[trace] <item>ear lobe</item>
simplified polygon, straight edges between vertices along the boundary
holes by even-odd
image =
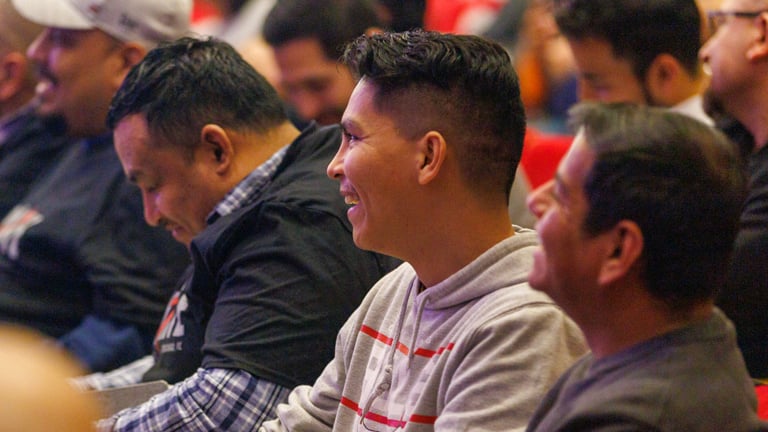
[[[203,162],[213,164],[217,173],[224,173],[231,166],[234,150],[232,143],[226,131],[218,125],[212,124],[206,124],[201,130],[200,137],[202,145],[201,148]]]
[[[438,175],[445,159],[447,151],[445,139],[439,132],[433,131],[429,131],[418,141],[419,157],[418,175],[419,179],[419,184],[426,185],[435,179]]]
[[[634,221],[622,220],[611,231],[605,234],[608,236],[606,248],[606,256],[600,270],[598,281],[601,285],[606,285],[626,276],[639,261],[643,251],[644,245],[643,233]]]

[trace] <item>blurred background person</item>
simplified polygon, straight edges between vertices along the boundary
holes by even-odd
[[[373,0],[280,0],[269,13],[264,24],[264,38],[273,49],[279,72],[279,86],[282,90],[287,103],[306,121],[315,121],[322,125],[339,123],[356,82],[348,68],[339,62],[340,50],[345,43],[362,34],[381,31],[382,25]]]
[[[0,131],[0,217],[4,216],[14,207],[38,178],[49,171],[51,167],[58,159],[66,146],[67,140],[60,132],[60,125],[55,121],[45,121],[34,113],[35,80],[32,64],[26,56],[27,47],[44,28],[21,17],[12,5],[9,0],[0,0],[0,49]]]
[[[12,0],[13,5],[22,16],[45,27],[28,49],[27,55],[35,65],[38,79],[35,109],[38,115],[64,122],[63,134],[71,140],[60,160],[28,190],[26,194],[0,223],[0,320],[29,326],[55,338],[90,370],[108,370],[142,356],[150,351],[153,335],[176,281],[189,261],[188,252],[161,228],[148,226],[142,219],[141,193],[126,179],[114,148],[111,134],[106,125],[106,115],[113,95],[132,66],[142,58],[150,47],[162,41],[173,39],[188,31],[191,0],[106,0],[91,8],[76,0]]]
[[[768,307],[768,146],[768,103],[764,96],[768,90],[768,42],[765,36],[768,31],[768,0],[723,0],[720,7],[708,11],[711,36],[699,53],[711,75],[706,100],[709,108],[717,117],[719,126],[739,145],[745,159],[745,167],[750,177],[750,190],[742,212],[727,284],[720,295],[718,303],[736,326],[739,344],[752,377],[765,381],[768,377],[768,320],[764,312]]]
[[[604,102],[629,102],[664,107],[683,113],[708,124],[713,123],[703,109],[702,96],[707,80],[697,53],[702,43],[702,15],[695,0],[554,0],[555,7],[554,14],[558,28],[568,41],[578,70],[580,99]]]

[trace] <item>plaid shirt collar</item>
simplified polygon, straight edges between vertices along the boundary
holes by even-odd
[[[227,215],[249,204],[253,199],[269,182],[286,155],[289,146],[287,145],[278,151],[269,159],[253,171],[225,196],[225,197],[214,209],[209,215],[206,222],[210,225],[219,218]]]

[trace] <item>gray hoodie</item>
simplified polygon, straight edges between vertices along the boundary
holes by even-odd
[[[262,430],[340,430],[460,431],[465,430],[501,431],[522,430],[542,397],[562,372],[587,351],[580,330],[545,294],[531,290],[526,281],[532,264],[537,238],[533,231],[519,229],[515,235],[499,243],[449,278],[419,293],[419,281],[412,267],[405,263],[378,282],[339,333],[335,355],[313,387],[301,386],[293,390],[288,403],[278,406],[278,419],[266,424]]]

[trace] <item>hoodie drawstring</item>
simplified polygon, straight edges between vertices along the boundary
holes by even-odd
[[[422,319],[422,315],[426,305],[429,299],[429,292],[427,292],[421,300],[417,302],[416,318],[414,330],[412,334],[408,356],[408,360],[407,367],[409,370],[415,355],[417,339],[419,332]]]
[[[400,311],[395,334],[384,367],[379,373],[380,375],[383,370],[384,375],[374,392],[368,399],[361,413],[360,423],[362,424],[374,401],[391,387],[393,370],[394,358],[400,338],[405,319],[408,304],[414,287],[419,285],[418,279],[415,279],[409,286],[407,291]],[[377,375],[377,381],[380,379]]]

